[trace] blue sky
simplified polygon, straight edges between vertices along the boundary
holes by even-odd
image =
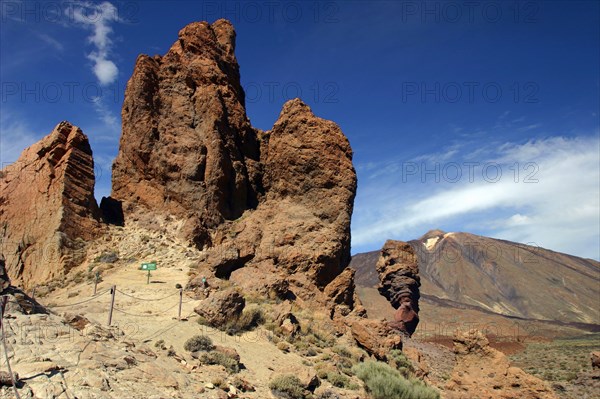
[[[234,23],[238,35],[236,51],[247,96],[247,112],[254,126],[269,130],[286,100],[300,95],[319,116],[336,121],[351,141],[359,182],[352,227],[353,253],[379,249],[386,239],[415,239],[434,227],[449,231],[464,231],[526,243],[586,257],[600,259],[600,133],[599,126],[600,60],[600,5],[593,1],[484,1],[480,2],[362,1],[265,1],[128,1],[116,2],[2,1],[0,37],[1,76],[0,163],[12,163],[24,148],[46,135],[60,120],[70,120],[88,134],[95,154],[98,199],[110,193],[110,165],[117,152],[120,133],[120,111],[125,86],[138,54],[164,54],[188,22],[226,17]]]

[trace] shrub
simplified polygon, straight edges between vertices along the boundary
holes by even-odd
[[[260,308],[256,307],[249,307],[244,310],[240,317],[228,323],[225,328],[228,334],[231,335],[239,334],[246,331],[250,331],[266,321],[263,312]]]
[[[209,351],[215,348],[210,337],[201,335],[197,335],[185,341],[184,348],[185,350],[190,352],[203,351]]]
[[[154,345],[157,348],[161,349],[165,349],[165,341],[163,339],[159,339],[161,340],[156,341]]]
[[[224,367],[228,371],[231,373],[237,373],[240,369],[239,364],[237,360],[232,358],[221,352],[212,351],[210,352],[203,353],[200,359],[201,362],[208,365],[220,365]]]
[[[341,399],[339,395],[338,395],[334,392],[330,390],[327,390],[323,392],[316,398],[319,399]]]
[[[175,285],[176,290],[177,289],[181,289],[182,287],[182,285],[178,283]]]
[[[395,368],[406,378],[408,378],[414,374],[414,367],[412,363],[401,350],[392,350],[389,354],[388,358]]]
[[[350,379],[346,376],[342,374],[335,372],[328,372],[326,376],[326,379],[334,386],[340,388],[347,388],[350,384]]]
[[[372,395],[374,399],[439,399],[439,393],[435,390],[425,385],[421,382],[417,380],[404,378],[401,373],[385,363],[369,361],[370,362],[360,363],[353,368],[353,372],[365,383],[366,390]]]
[[[269,383],[269,387],[274,395],[281,398],[298,399],[304,399],[306,395],[305,394],[305,390],[303,384],[297,376],[289,374],[281,375],[276,377]]]
[[[95,262],[108,263],[112,263],[116,262],[119,258],[116,252],[111,251],[109,252],[102,252],[102,254],[94,259]]]
[[[286,342],[285,341],[281,341],[277,344],[277,348],[282,351],[288,353],[290,349],[290,345]]]
[[[352,356],[352,354],[349,349],[343,346],[341,346],[337,345],[339,346],[334,346],[332,349],[332,351],[342,357],[349,358],[353,357]]]

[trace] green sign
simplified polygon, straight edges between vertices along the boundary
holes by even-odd
[[[141,270],[149,270],[147,271],[153,270],[157,270],[157,266],[156,262],[151,262],[147,263],[142,263],[140,269]]]

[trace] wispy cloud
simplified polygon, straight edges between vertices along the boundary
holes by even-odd
[[[120,126],[119,123],[119,119],[109,108],[105,103],[103,97],[95,97],[92,99],[92,103],[96,112],[98,116],[106,126],[108,128],[113,131],[118,131]]]
[[[600,239],[600,197],[600,156],[598,151],[600,141],[597,135],[575,138],[555,137],[527,142],[523,144],[507,143],[479,152],[487,156],[471,167],[472,177],[464,157],[439,164],[435,173],[433,165],[428,166],[429,174],[423,174],[421,169],[407,177],[408,168],[402,168],[399,173],[361,182],[353,225],[353,246],[362,249],[379,245],[387,238],[414,239],[430,229],[447,225],[470,226],[473,230],[491,236],[521,242],[530,242],[548,248],[581,256],[600,258],[598,243]],[[460,167],[462,175],[456,180],[456,166],[448,167],[444,175],[444,169],[451,161]]]
[[[96,49],[86,56],[93,62],[93,72],[101,85],[107,85],[115,82],[118,76],[118,67],[113,61],[109,59],[112,43],[110,36],[113,32],[111,24],[120,21],[116,7],[108,2],[103,2],[99,4],[95,4],[90,2],[77,3],[73,11],[73,16],[75,22],[92,31],[92,33],[87,39]]]
[[[63,52],[64,50],[64,45],[59,41],[49,35],[45,33],[36,33],[39,38],[45,43],[51,47],[55,50],[59,52]]]
[[[23,121],[18,119],[11,113],[4,109],[0,115],[0,168],[4,168],[7,165],[16,161],[24,148],[28,147],[37,141],[37,136],[29,126]]]

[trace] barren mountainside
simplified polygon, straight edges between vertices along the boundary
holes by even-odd
[[[534,319],[600,324],[600,310],[598,306],[600,295],[600,263],[593,260],[580,258],[537,247],[465,233],[446,233],[434,229],[417,240],[409,241],[417,253],[421,283],[420,292],[423,299],[466,305],[503,315]],[[372,287],[377,284],[373,260],[378,252],[354,255],[351,266],[357,270],[357,286]]]

